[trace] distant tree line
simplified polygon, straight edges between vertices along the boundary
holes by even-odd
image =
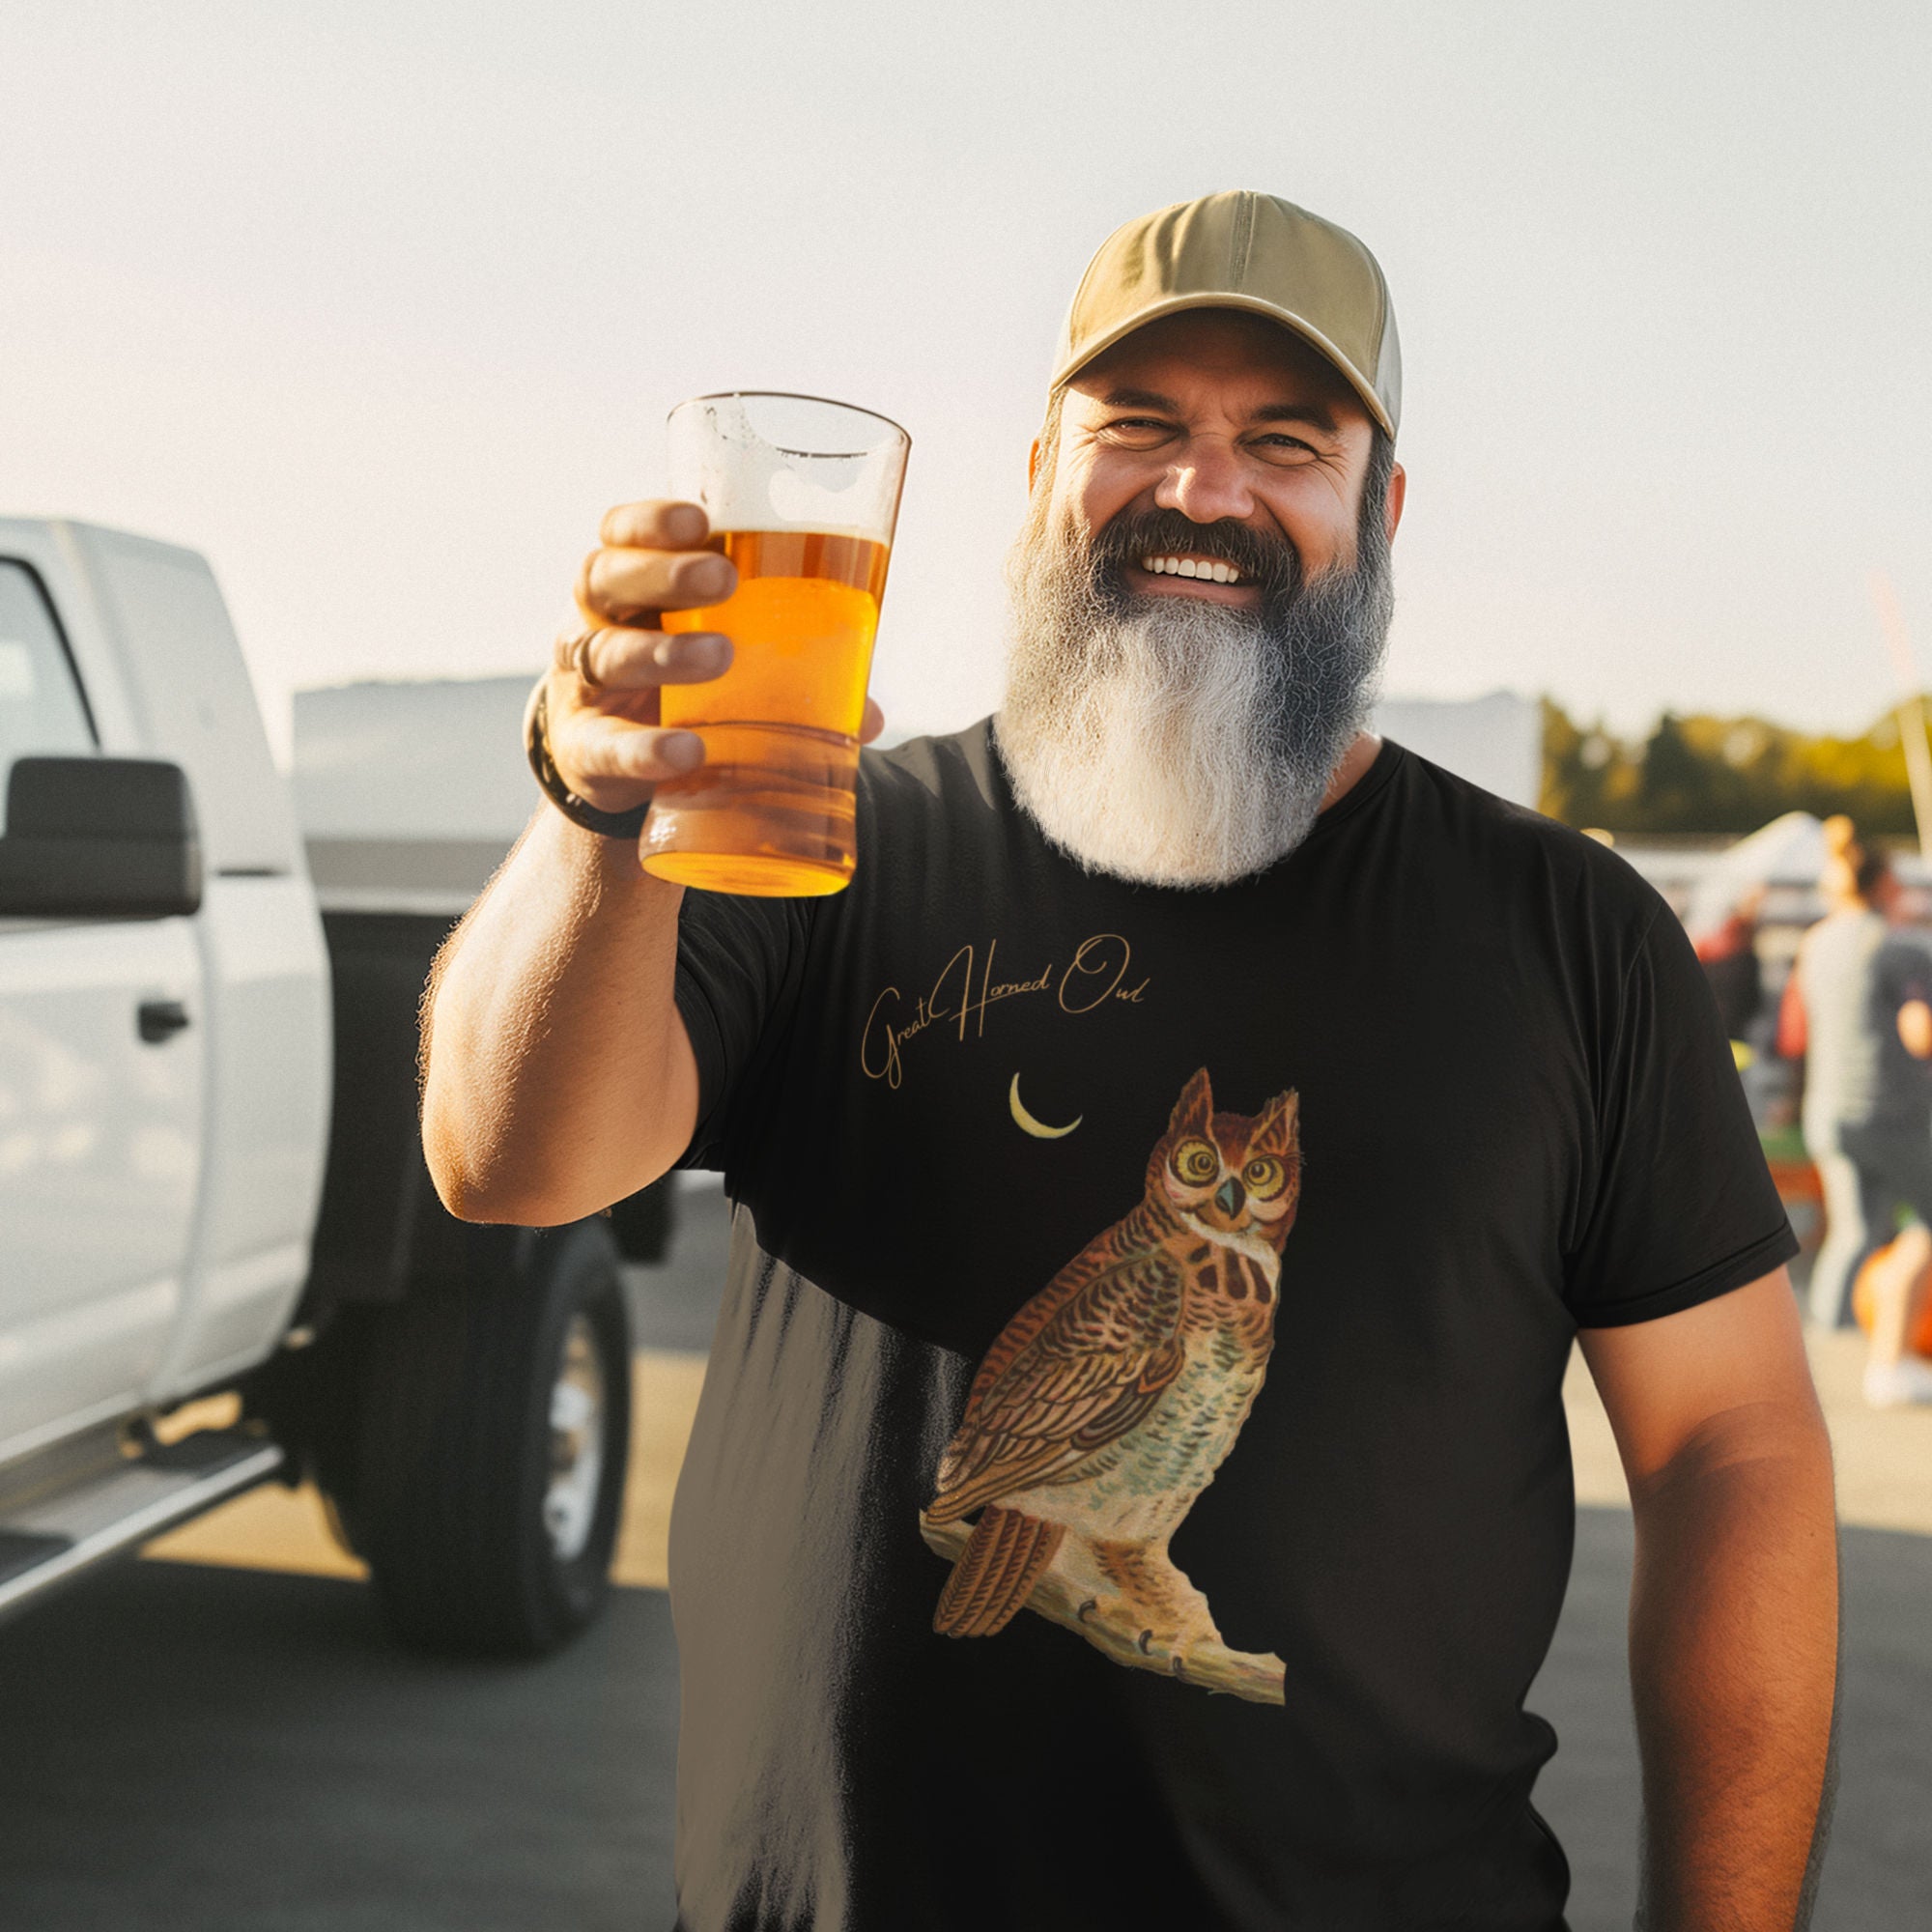
[[[1645,739],[1622,739],[1598,724],[1580,726],[1554,701],[1545,699],[1541,810],[1568,824],[1632,834],[1744,834],[1791,810],[1850,814],[1865,835],[1911,835],[1916,832],[1897,712],[1889,712],[1861,737],[1811,736],[1752,717],[1662,714]]]

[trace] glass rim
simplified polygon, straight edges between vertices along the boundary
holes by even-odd
[[[905,448],[909,451],[913,438],[901,424],[876,411],[832,398],[801,392],[750,389],[732,389],[704,393],[687,398],[668,412],[667,421],[685,409],[703,403],[757,398],[812,403],[847,411],[883,424],[900,438]],[[844,451],[805,451],[783,450],[782,453],[828,460],[850,460],[876,454],[875,450]]]

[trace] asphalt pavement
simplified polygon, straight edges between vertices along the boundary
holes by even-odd
[[[669,1871],[677,1675],[668,1602],[661,1592],[620,1591],[606,1618],[566,1654],[530,1666],[426,1662],[390,1645],[359,1582],[146,1561],[93,1579],[0,1634],[0,1706],[7,1714],[0,1762],[0,1924],[23,1932],[668,1932],[673,1918]]]
[[[46,1932],[668,1932],[676,1661],[667,1599],[656,1589],[619,1589],[604,1621],[565,1654],[531,1666],[431,1662],[392,1648],[358,1582],[179,1562],[138,1562],[92,1578],[0,1631],[0,1927]],[[1844,1532],[1846,1612],[1839,1810],[1815,1924],[1823,1932],[1892,1932],[1932,1918],[1932,1536],[1855,1527]],[[1529,1697],[1563,1741],[1536,1794],[1574,1864],[1573,1932],[1621,1932],[1632,1923],[1639,1797],[1623,1648],[1632,1527],[1623,1510],[1582,1509],[1571,1590],[1551,1654]],[[690,1195],[672,1261],[634,1279],[640,1348],[695,1350],[708,1342],[724,1240],[721,1199]]]

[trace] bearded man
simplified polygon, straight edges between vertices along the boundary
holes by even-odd
[[[1010,677],[996,720],[863,759],[857,879],[836,898],[764,901],[684,892],[640,873],[627,813],[703,755],[696,735],[657,728],[657,688],[720,672],[729,640],[658,631],[659,612],[718,603],[734,582],[693,504],[639,503],[610,513],[545,690],[547,806],[441,959],[431,1012],[424,1132],[442,1198],[467,1217],[552,1226],[596,1211],[678,1164],[723,1168],[735,1209],[730,1277],[672,1525],[671,1584],[684,1680],[676,1875],[684,1928],[1535,1928],[1562,1925],[1566,1861],[1529,1801],[1554,1733],[1522,1706],[1561,1608],[1575,1519],[1561,1380],[1579,1333],[1629,1469],[1638,1537],[1630,1654],[1643,1752],[1649,1927],[1788,1928],[1806,1917],[1828,1791],[1837,1599],[1830,1461],[1782,1264],[1793,1252],[1697,962],[1669,912],[1615,856],[1369,733],[1403,497],[1396,330],[1379,269],[1355,238],[1284,201],[1243,192],[1170,208],[1122,229],[1094,257],[1068,314],[1015,554]]]

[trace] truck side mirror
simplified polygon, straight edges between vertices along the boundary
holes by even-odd
[[[53,918],[156,918],[195,913],[203,899],[201,852],[186,774],[169,761],[116,757],[22,756],[14,761],[8,780],[5,834],[0,838],[0,916]]]

